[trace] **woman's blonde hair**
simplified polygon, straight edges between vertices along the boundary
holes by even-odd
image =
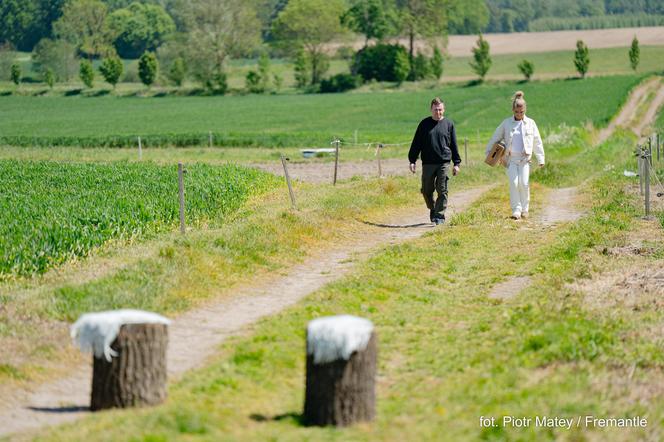
[[[513,110],[517,108],[522,106],[524,107],[526,106],[526,102],[524,98],[524,92],[522,91],[516,91],[514,95],[512,101],[512,108]]]

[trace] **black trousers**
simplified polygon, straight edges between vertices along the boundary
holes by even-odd
[[[447,206],[448,196],[448,190],[449,170],[451,166],[451,161],[443,164],[422,164],[422,185],[421,190],[426,204],[430,211],[434,211],[434,215],[443,216]],[[434,201],[434,189],[437,193],[437,197]]]

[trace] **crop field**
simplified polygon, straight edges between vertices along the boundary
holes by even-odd
[[[0,278],[43,272],[54,266],[72,258],[85,256],[93,249],[111,240],[130,240],[173,229],[179,220],[177,169],[158,165],[118,163],[106,164],[85,164],[2,160],[0,164],[0,183],[6,190],[0,198],[0,249],[2,253],[0,264]],[[275,178],[256,170],[231,165],[215,166],[202,165],[190,165],[185,177],[187,221],[196,225],[216,225],[223,221],[224,216],[238,209],[250,194],[258,193],[272,185]]]
[[[348,94],[261,96],[128,98],[108,97],[89,98],[4,96],[0,98],[0,143],[12,145],[71,146],[110,147],[135,145],[137,136],[142,136],[144,146],[188,146],[207,145],[210,130],[216,146],[327,146],[336,136],[347,142],[357,137],[358,142],[396,143],[409,141],[419,119],[428,115],[429,99],[438,94],[447,102],[446,115],[454,121],[459,136],[490,132],[509,110],[511,96],[516,89],[523,89],[529,104],[529,115],[536,119],[543,130],[565,124],[574,126],[587,122],[600,126],[605,125],[625,98],[630,88],[640,80],[640,76],[610,76],[576,80],[565,80],[525,83],[510,82],[469,87],[464,85],[437,86],[429,90],[368,92]]]

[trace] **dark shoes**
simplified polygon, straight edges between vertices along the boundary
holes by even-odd
[[[443,224],[445,222],[445,218],[444,215],[436,213],[433,209],[430,212],[430,218],[431,222],[437,225]]]

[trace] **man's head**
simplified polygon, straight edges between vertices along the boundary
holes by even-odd
[[[442,120],[445,109],[444,103],[440,98],[436,97],[431,101],[431,110],[432,118],[437,121]]]

